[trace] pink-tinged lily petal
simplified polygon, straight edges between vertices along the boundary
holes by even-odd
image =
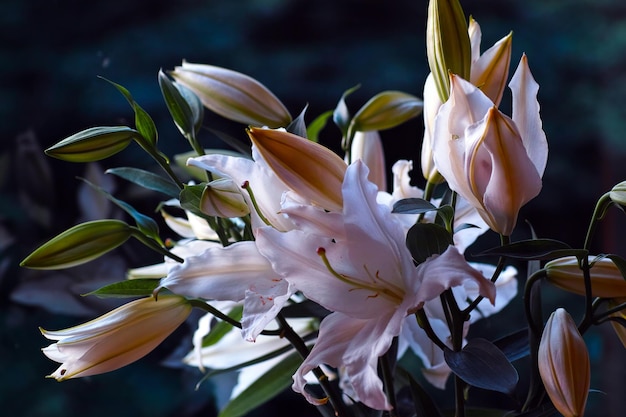
[[[445,361],[443,350],[436,346],[419,325],[413,315],[406,318],[399,337],[398,348],[398,359],[409,349],[414,352],[420,359],[422,363],[422,367],[421,371],[427,381],[437,388],[441,389],[445,389],[445,385],[451,371]],[[450,331],[445,321],[433,317],[429,317],[429,322],[431,327],[435,333],[444,343],[448,343],[450,339]]]
[[[466,281],[470,281],[477,285],[479,294],[485,297],[493,304],[495,303],[496,291],[495,285],[489,280],[484,277],[482,273],[471,267],[471,266],[452,244],[442,255],[433,255],[417,267],[421,283],[417,289],[417,294],[416,298],[420,304],[416,305],[416,309],[421,308],[426,301],[431,300],[437,297],[447,289],[461,285],[463,285]]]
[[[244,301],[243,325],[242,334],[247,340],[254,340],[267,324],[272,321],[294,291],[288,283],[276,274],[267,260],[258,251],[255,242],[245,241],[235,243],[227,247],[213,247],[196,256],[188,257],[183,264],[176,264],[171,267],[167,277],[161,280],[160,286],[182,295],[212,300]]]
[[[534,79],[528,65],[528,60],[524,53],[509,85],[511,89],[513,98],[512,105],[512,118],[516,125],[519,131],[530,159],[535,164],[536,170],[542,177],[547,163],[548,147],[546,136],[542,128],[542,122],[540,118],[540,106],[537,100],[537,95],[539,86]]]
[[[435,84],[434,76],[430,73],[425,82],[423,92],[423,109],[424,131],[421,152],[421,167],[424,178],[428,181],[436,183],[440,182],[441,178],[439,175],[433,159],[433,151],[432,147],[434,123],[438,112],[442,104],[440,97]]]
[[[490,98],[497,107],[500,103],[508,77],[512,46],[512,34],[510,33],[497,42],[490,48],[483,53],[477,61],[472,63],[470,81],[484,92],[486,96]]]
[[[368,167],[370,171],[368,179],[378,186],[379,190],[383,191],[387,189],[387,185],[385,159],[381,137],[378,131],[373,130],[365,132],[357,131],[354,136],[351,147],[351,156],[352,160],[361,159]]]
[[[292,226],[288,219],[280,213],[280,204],[282,196],[288,189],[269,168],[254,145],[252,151],[253,160],[221,154],[212,154],[189,159],[186,164],[213,172],[221,176],[229,178],[241,187],[246,182],[253,192],[258,210],[254,209],[254,205],[249,193],[242,189],[242,195],[250,209],[251,221],[253,230],[267,225],[261,215],[274,227],[280,230],[289,230]]]
[[[399,333],[403,316],[383,311],[379,316],[370,320],[355,319],[340,313],[333,313],[325,318],[320,325],[318,341],[313,348],[294,376],[293,390],[302,393],[308,401],[315,404],[320,402],[305,390],[306,381],[304,377],[309,371],[322,364],[344,369],[359,400],[369,407],[380,410],[387,410],[391,408],[384,393],[382,382],[378,376],[377,369],[378,358],[388,350],[395,335]]]
[[[341,211],[341,186],[347,165],[340,157],[324,146],[283,130],[277,130],[257,128],[250,128],[248,134],[264,161],[279,179],[290,189],[295,190],[312,203],[331,211]]]
[[[480,57],[480,48],[482,37],[482,32],[480,26],[476,20],[470,15],[468,26],[468,32],[470,40],[471,52],[471,60],[472,66]]]
[[[522,140],[513,121],[493,107],[488,111],[484,120],[467,128],[466,137],[468,148],[467,153],[469,157],[466,161],[466,166],[472,194],[476,196],[482,196],[483,218],[494,231],[506,236],[511,234],[516,224],[518,212],[522,206],[540,193],[542,186],[541,178],[536,170],[535,166],[526,153]]]

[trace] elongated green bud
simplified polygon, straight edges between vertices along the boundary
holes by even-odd
[[[129,127],[123,126],[115,126],[111,127],[95,127],[84,130],[64,139],[51,147],[44,151],[48,155],[65,161],[74,162],[91,162],[101,160],[111,156],[119,152],[127,147],[133,139],[141,138],[141,134],[137,131]]]
[[[470,80],[471,56],[471,49],[467,23],[464,13],[458,0],[430,0],[428,11],[426,41],[429,66],[433,74],[438,93],[443,103],[448,100],[450,88],[449,71],[466,80]]]
[[[20,263],[20,266],[36,269],[52,270],[72,267],[89,262],[114,249],[124,243],[133,233],[133,228],[124,222],[117,220],[108,219],[88,222],[77,225],[56,236],[38,248]]]
[[[383,130],[391,128],[401,124],[420,114],[423,106],[423,101],[414,96],[400,91],[384,91],[374,96],[357,112],[352,120],[352,124],[351,128],[355,131],[364,131]]]

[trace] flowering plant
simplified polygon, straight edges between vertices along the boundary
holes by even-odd
[[[124,86],[112,83],[128,101],[135,113],[135,126],[95,127],[76,133],[46,150],[49,156],[72,162],[92,162],[115,155],[134,141],[163,168],[166,176],[130,167],[114,168],[108,172],[170,198],[161,208],[166,223],[181,236],[176,242],[162,239],[157,222],[100,188],[99,192],[133,218],[134,226],[120,219],[93,220],[78,224],[42,245],[21,262],[27,268],[62,269],[92,261],[134,238],[163,255],[164,263],[130,270],[127,279],[91,291],[93,296],[138,298],[88,323],[60,331],[41,330],[44,336],[56,342],[43,349],[45,355],[62,365],[49,376],[61,380],[106,372],[124,366],[147,354],[187,319],[193,307],[206,311],[194,336],[194,350],[183,360],[203,370],[241,371],[230,402],[220,411],[222,416],[241,416],[290,385],[325,415],[442,415],[440,408],[462,417],[469,413],[470,388],[498,392],[510,398],[505,408],[488,411],[497,415],[541,416],[559,412],[567,417],[583,415],[590,386],[589,356],[582,335],[592,326],[610,322],[624,344],[625,259],[613,254],[590,255],[589,247],[597,224],[611,206],[626,206],[624,182],[600,197],[581,249],[550,239],[511,240],[521,207],[540,193],[548,152],[537,100],[538,86],[523,55],[509,82],[512,35],[507,35],[481,54],[481,28],[474,19],[467,21],[458,0],[430,0],[427,27],[427,48],[430,70],[421,99],[400,91],[381,91],[352,115],[346,102],[353,89],[343,93],[335,109],[306,122],[304,110],[296,119],[273,93],[254,78],[228,69],[186,62],[169,73],[159,72],[159,85],[174,122],[193,150],[186,160],[190,175],[185,179],[159,149],[156,125]],[[392,165],[393,187],[388,190],[380,132],[421,115],[425,118],[420,167],[426,184],[423,190],[410,184],[411,161],[401,160]],[[517,294],[517,271],[509,260],[528,261],[523,299],[526,321],[506,337],[491,340],[470,336],[470,325],[503,309]],[[238,153],[205,150],[199,140],[205,109],[245,126],[251,147],[221,135]],[[558,308],[543,322],[540,280],[583,297],[584,313],[578,325],[564,308]],[[500,257],[496,265],[468,262],[467,247],[489,229],[500,236],[501,244],[481,254]],[[342,157],[317,142],[318,133],[331,119],[340,131]],[[456,398],[453,404],[438,404],[429,397],[423,383],[443,389],[451,378]],[[522,387],[514,361],[530,357],[530,383]],[[512,95],[511,117],[498,109],[508,82]],[[422,362],[420,371],[404,364],[401,359],[412,352]],[[187,219],[175,218],[166,212],[168,205],[185,209]],[[409,412],[401,407],[409,400]]]

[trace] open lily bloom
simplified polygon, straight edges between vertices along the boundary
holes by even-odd
[[[510,85],[513,93],[513,120],[503,115],[480,89],[457,76],[451,75],[451,97],[440,109],[435,122],[433,141],[433,155],[437,169],[446,180],[451,188],[473,205],[491,229],[508,237],[515,226],[520,208],[541,192],[541,180],[547,159],[547,143],[541,124],[536,96],[538,87],[529,71],[526,58],[523,57]]]
[[[390,409],[377,372],[377,359],[389,349],[393,338],[399,334],[405,317],[421,308],[425,302],[438,296],[446,289],[472,279],[478,284],[481,294],[494,301],[495,287],[465,261],[462,255],[452,245],[443,254],[433,256],[416,268],[409,252],[404,243],[404,231],[387,207],[376,203],[377,187],[367,180],[368,170],[364,164],[358,161],[348,167],[342,187],[343,211],[340,218],[334,213],[319,209],[298,213],[300,209],[296,205],[284,210],[288,215],[299,213],[299,228],[283,233],[271,228],[263,228],[258,231],[257,241],[260,252],[271,262],[273,269],[309,298],[334,312],[322,320],[318,341],[295,375],[293,388],[315,404],[315,399],[304,390],[305,382],[304,375],[317,366],[324,364],[339,368],[344,368],[357,395],[368,406],[378,409]],[[334,224],[334,235],[313,234],[314,226],[327,220]]]

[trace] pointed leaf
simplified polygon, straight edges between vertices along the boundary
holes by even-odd
[[[94,295],[100,298],[120,298],[135,297],[148,296],[152,295],[154,290],[159,286],[159,279],[134,279],[132,280],[126,280],[107,285],[83,295],[84,296]]]
[[[314,142],[319,142],[319,134],[323,128],[327,125],[329,118],[331,118],[333,114],[332,109],[321,114],[310,123],[307,129],[307,135],[308,139]]]
[[[67,268],[85,263],[97,258],[123,244],[133,233],[133,228],[123,221],[107,219],[88,222],[77,225],[58,235],[42,245],[21,262],[21,266],[29,268],[50,270]]]
[[[486,250],[477,255],[479,256],[490,255],[496,255],[528,260],[546,260],[573,255],[577,256],[580,255],[584,256],[587,251],[579,249],[573,249],[568,245],[560,241],[551,239],[531,239],[529,240],[524,240]]]
[[[254,382],[237,397],[231,400],[218,415],[218,417],[240,417],[279,394],[285,389],[290,386],[293,381],[292,376],[302,362],[302,358],[295,352],[286,358],[264,375]]]
[[[617,267],[620,271],[625,280],[626,278],[626,260],[623,258],[617,255],[611,254],[605,256],[610,259]]]
[[[438,209],[431,203],[423,199],[419,198],[407,198],[398,201],[394,203],[392,211],[393,213],[414,214],[419,214],[424,213]]]
[[[347,134],[350,123],[350,113],[346,104],[345,101],[346,98],[360,87],[360,84],[345,91],[342,95],[340,99],[333,112],[333,119],[334,123],[338,126],[344,137]]]
[[[107,170],[106,173],[115,175],[149,190],[160,192],[171,198],[178,198],[180,190],[172,181],[151,172],[136,168],[130,167],[121,167],[117,168],[112,168]]]
[[[126,126],[95,127],[84,130],[66,138],[44,151],[48,155],[65,161],[74,162],[91,162],[101,160],[111,156],[126,148],[132,140],[141,137],[139,132]]]
[[[101,78],[114,86],[127,100],[135,113],[135,126],[137,130],[146,141],[152,146],[156,145],[157,139],[157,129],[152,119],[146,111],[137,104],[128,90],[123,86],[103,77],[99,77]]]
[[[453,372],[467,383],[478,388],[500,392],[507,394],[513,394],[519,378],[516,370],[507,359],[503,352],[498,349],[494,344],[485,339],[477,338],[470,340],[462,350],[457,352],[448,349],[444,351],[444,355],[446,362]]]
[[[530,351],[528,339],[528,328],[524,328],[494,341],[494,345],[499,348],[509,361],[511,362],[529,355]]]
[[[442,254],[449,246],[453,244],[453,240],[451,234],[443,227],[436,224],[426,223],[417,223],[410,228],[406,238],[406,244],[414,259],[418,264],[424,262],[426,259],[435,254]]]
[[[161,69],[158,75],[158,80],[160,88],[168,109],[176,125],[183,135],[195,135],[201,126],[204,112],[204,108],[200,100],[195,94],[185,87],[172,81]]]
[[[180,204],[183,209],[191,211],[192,213],[202,217],[206,216],[200,209],[202,195],[207,184],[200,184],[198,185],[185,185],[183,189],[180,194]]]
[[[403,370],[402,372],[409,381],[411,395],[413,400],[416,417],[440,417],[443,416],[433,400],[427,392],[413,377],[410,373]]]

